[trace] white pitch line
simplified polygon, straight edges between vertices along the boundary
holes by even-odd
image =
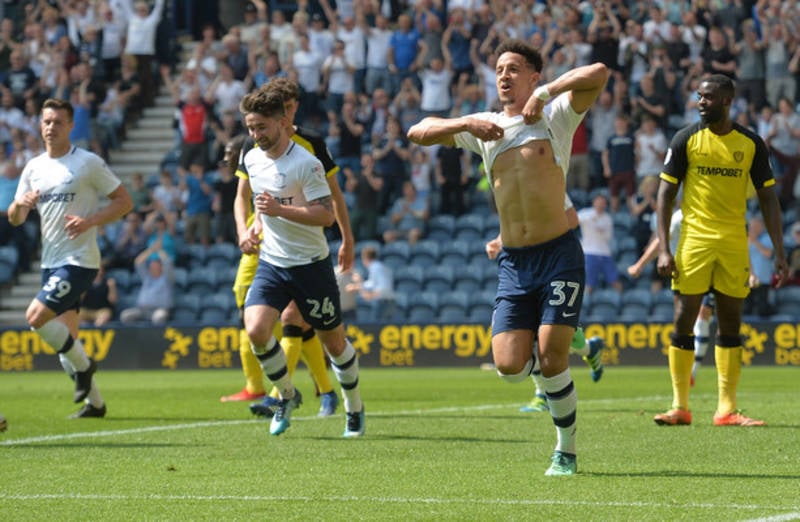
[[[743,522],[784,522],[800,520],[800,512],[794,512],[790,513],[786,513],[762,518],[748,520]]]
[[[618,507],[663,508],[675,509],[676,505],[672,503],[646,502],[592,501],[545,499],[488,499],[466,498],[445,498],[425,497],[421,498],[403,497],[339,496],[322,496],[282,495],[259,496],[249,495],[159,495],[85,494],[81,493],[69,494],[10,494],[0,493],[0,499],[16,501],[60,500],[141,501],[205,501],[214,502],[223,501],[246,502],[258,501],[267,502],[328,502],[332,503],[355,502],[368,502],[384,504],[426,504],[449,505],[462,504],[520,506],[548,505],[553,506]],[[679,506],[683,508],[707,509],[773,510],[780,509],[791,509],[795,507],[781,507],[773,505],[737,504],[690,503]],[[793,520],[788,518],[765,518],[757,521],[776,521]]]
[[[152,426],[138,428],[57,434],[17,439],[8,439],[0,441],[0,446],[11,446],[79,439],[87,439],[131,435],[152,432],[159,432],[222,426],[263,422],[259,419],[244,420],[209,421],[205,422]],[[370,417],[394,416],[402,416],[479,411],[494,409],[518,408],[518,404],[507,404],[483,405],[467,407],[453,407],[384,412],[369,412]],[[620,402],[668,400],[666,396],[584,400],[580,404],[591,403],[603,404]],[[328,419],[314,416],[307,417],[293,417],[293,420],[309,421]]]

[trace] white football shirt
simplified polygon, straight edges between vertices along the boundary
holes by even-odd
[[[331,195],[324,168],[316,157],[292,140],[286,150],[276,161],[270,158],[258,146],[242,152],[242,160],[237,175],[248,179],[254,196],[266,192],[283,204],[300,207],[307,206],[309,201]],[[309,264],[329,256],[329,248],[322,227],[305,225],[279,217],[260,215],[263,227],[263,238],[260,251],[260,258],[273,265],[285,268]]]
[[[121,182],[110,170],[104,161],[94,153],[72,146],[67,154],[58,158],[50,158],[47,153],[40,154],[29,161],[22,172],[15,197],[18,202],[25,193],[39,190],[37,210],[41,218],[42,250],[41,268],[54,268],[66,265],[72,265],[88,268],[99,268],[101,257],[97,242],[97,230],[94,226],[74,239],[70,240],[64,229],[66,215],[74,215],[85,217],[95,213],[99,208],[101,199],[116,190]]]

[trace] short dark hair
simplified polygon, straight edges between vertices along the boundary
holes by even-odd
[[[284,101],[281,95],[277,92],[267,89],[260,89],[244,96],[240,103],[239,108],[240,112],[244,115],[252,113],[258,114],[267,117],[280,117],[285,116]]]
[[[507,52],[511,53],[518,54],[524,57],[529,66],[533,68],[537,72],[541,72],[543,67],[543,60],[541,55],[535,48],[524,41],[519,39],[509,39],[501,43],[496,50],[496,55],[498,58],[503,54]]]
[[[267,91],[272,91],[276,92],[280,95],[284,102],[291,100],[300,101],[300,91],[297,82],[285,77],[274,77],[260,89]]]
[[[63,110],[67,112],[70,120],[72,120],[74,116],[74,109],[72,105],[69,101],[61,99],[55,98],[49,98],[45,100],[42,106],[42,110],[47,109],[59,110]]]
[[[362,253],[366,259],[373,260],[377,259],[378,255],[377,249],[373,246],[366,246],[362,249]]]
[[[713,74],[701,79],[701,83],[708,83],[714,86],[717,91],[725,97],[732,99],[735,97],[736,88],[735,83],[730,77],[722,74]]]

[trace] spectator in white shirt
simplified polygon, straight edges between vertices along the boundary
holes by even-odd
[[[156,79],[153,73],[153,62],[155,51],[156,30],[164,7],[165,0],[156,0],[154,8],[150,12],[148,2],[141,0],[135,0],[132,10],[129,2],[122,1],[117,3],[126,10],[128,23],[125,52],[137,57],[137,73],[139,77],[141,88],[141,102],[144,107],[150,107],[154,104]]]
[[[578,211],[578,217],[582,237],[581,242],[585,257],[586,271],[586,294],[590,293],[599,286],[601,275],[606,284],[621,292],[622,287],[612,253],[611,244],[614,237],[614,231],[612,218],[606,211],[608,202],[604,194],[598,193],[592,201],[592,206]]]

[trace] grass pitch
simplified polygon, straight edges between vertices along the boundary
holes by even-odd
[[[671,392],[667,368],[608,368],[601,382],[591,383],[587,368],[578,362],[573,372],[579,395],[579,476],[567,478],[543,477],[556,437],[548,414],[518,412],[532,392],[532,385],[507,385],[490,372],[473,369],[362,369],[361,381],[367,416],[367,433],[363,439],[343,440],[344,414],[324,419],[314,417],[319,406],[305,371],[298,372],[297,384],[306,399],[287,432],[279,437],[268,436],[268,423],[251,416],[245,403],[219,403],[219,397],[242,387],[241,371],[101,371],[96,377],[109,406],[106,419],[69,420],[72,383],[60,372],[5,374],[0,381],[0,409],[8,419],[8,431],[0,435],[0,517],[5,520],[277,520],[613,520],[800,520],[800,467],[797,368],[745,367],[738,401],[748,414],[768,421],[767,428],[712,427],[711,420],[716,404],[716,377],[713,367],[704,366],[692,395],[694,425],[687,427],[658,427],[651,416],[669,407]]]

